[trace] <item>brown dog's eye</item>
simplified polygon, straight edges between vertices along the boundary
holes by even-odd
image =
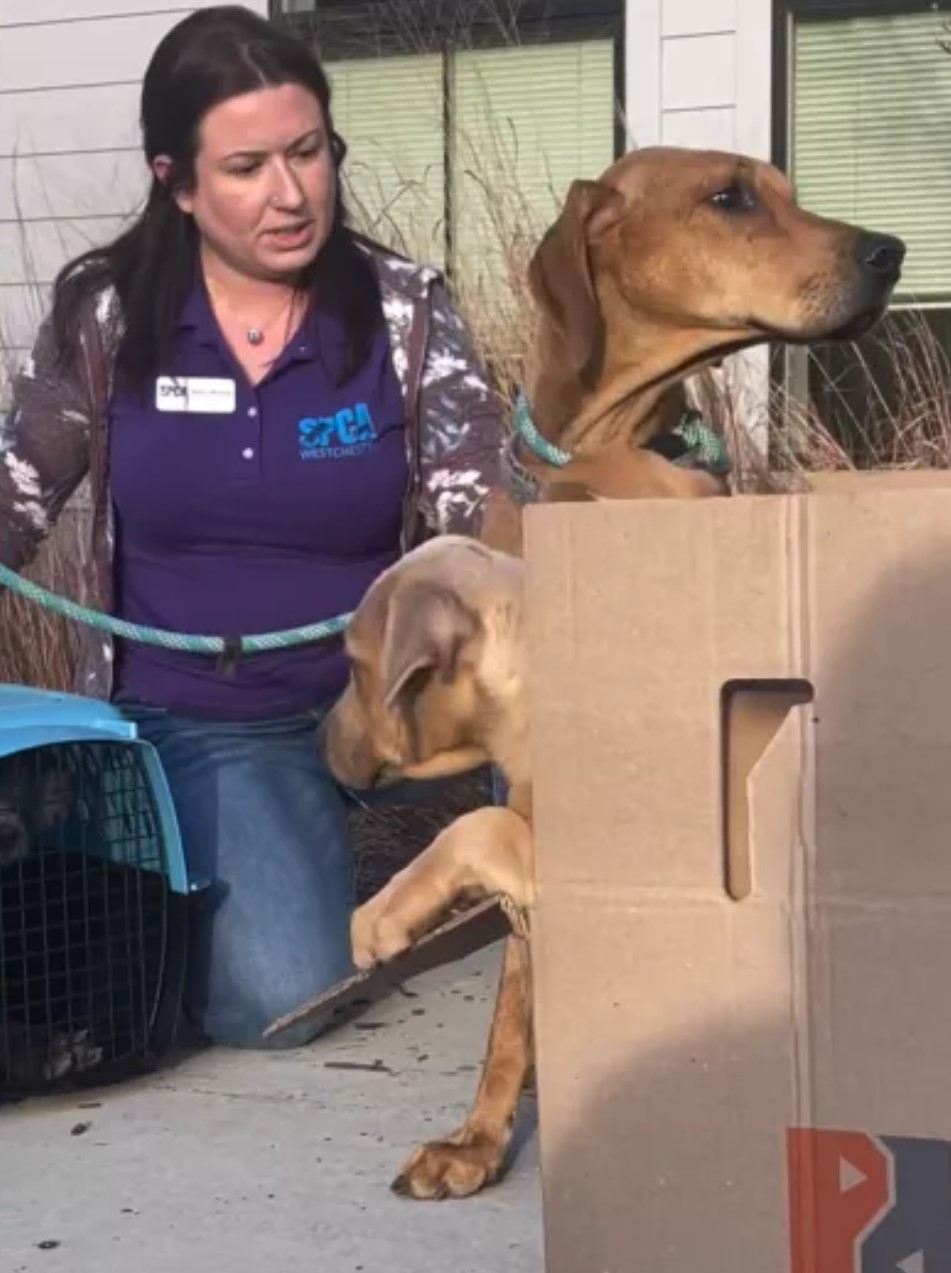
[[[730,213],[743,213],[752,211],[756,206],[756,197],[752,190],[748,187],[739,183],[731,183],[730,185],[712,195],[709,201],[712,205],[722,211]]]

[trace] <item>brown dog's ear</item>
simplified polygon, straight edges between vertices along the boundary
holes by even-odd
[[[612,187],[598,181],[574,180],[570,187],[560,216],[544,235],[529,264],[528,279],[533,297],[561,337],[568,366],[579,376],[585,371],[595,354],[602,334],[603,324],[590,266],[589,243],[590,235],[604,230],[617,218],[623,205],[623,196]]]
[[[478,634],[480,625],[477,617],[449,587],[423,582],[394,590],[388,610],[382,653],[382,680],[385,705],[390,708],[413,676],[424,670],[437,671],[447,682],[455,675],[460,649]]]

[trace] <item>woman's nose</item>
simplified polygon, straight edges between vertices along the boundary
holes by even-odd
[[[299,207],[304,200],[303,189],[292,167],[285,159],[275,159],[271,173],[271,201],[278,206],[293,208]]]

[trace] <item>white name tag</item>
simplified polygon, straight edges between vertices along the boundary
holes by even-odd
[[[236,384],[232,379],[204,377],[181,377],[161,376],[156,379],[155,394],[155,405],[158,411],[215,414],[233,414],[236,408]]]

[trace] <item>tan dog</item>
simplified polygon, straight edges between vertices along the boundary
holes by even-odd
[[[349,685],[327,720],[326,754],[332,771],[350,786],[369,787],[398,777],[425,778],[459,772],[490,761],[502,771],[509,785],[508,808],[487,807],[462,815],[388,885],[355,912],[352,922],[353,956],[359,968],[394,957],[431,928],[459,901],[497,895],[524,913],[533,899],[529,730],[525,698],[522,561],[466,538],[446,535],[413,550],[374,583],[357,610],[344,638],[353,669]],[[393,1187],[418,1199],[468,1195],[494,1180],[501,1170],[521,1090],[531,1069],[531,982],[528,944],[522,932],[505,941],[501,982],[483,1078],[473,1112],[455,1136],[417,1151]]]
[[[544,438],[575,457],[566,467],[554,469],[519,445],[519,459],[542,485],[542,499],[578,498],[579,493],[605,497],[694,497],[724,493],[723,481],[697,469],[679,467],[649,446],[676,424],[685,403],[683,379],[743,348],[771,341],[794,343],[853,339],[871,328],[883,313],[899,274],[905,248],[900,240],[817,216],[797,207],[789,180],[773,166],[735,154],[655,146],[625,154],[596,181],[574,181],[560,215],[544,236],[529,266],[529,283],[539,316],[524,381],[534,424]],[[496,492],[486,518],[483,541],[508,551],[521,551],[520,515],[510,498]]]
[[[647,445],[677,422],[685,376],[743,347],[774,340],[793,343],[852,339],[872,327],[885,310],[904,258],[902,243],[798,210],[788,181],[774,168],[740,156],[653,148],[628,154],[596,182],[577,182],[534,257],[529,274],[540,317],[526,382],[535,423],[545,438],[573,454],[572,463],[557,471],[523,453],[520,460],[540,480],[542,497],[695,497],[722,493],[725,485],[705,472],[679,468]],[[353,916],[354,955],[362,967],[405,950],[460,899],[502,893],[524,911],[532,902],[531,782],[521,609],[521,552],[520,509],[500,494],[486,520],[483,539],[506,554],[457,538],[440,539],[409,554],[370,589],[347,634],[352,681],[328,721],[328,760],[337,777],[352,785],[453,773],[491,760],[511,784],[508,809],[481,809],[457,819],[428,849]],[[414,1198],[464,1197],[496,1179],[502,1170],[520,1093],[532,1067],[530,944],[516,934],[506,941],[494,1020],[476,1101],[462,1128],[447,1140],[422,1146],[393,1186]]]

